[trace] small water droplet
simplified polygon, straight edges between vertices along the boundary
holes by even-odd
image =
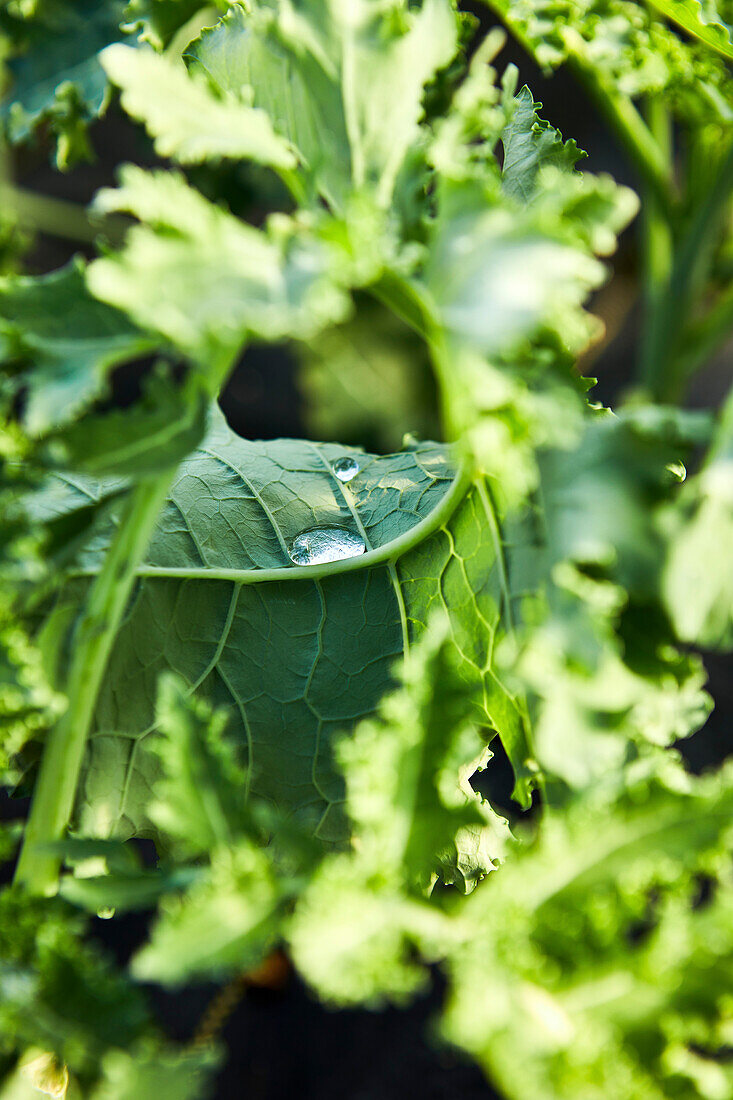
[[[295,538],[289,551],[292,561],[297,565],[309,565],[322,564],[357,556],[365,552],[366,548],[364,541],[360,536],[340,527],[317,527],[304,531]]]
[[[107,920],[112,919],[115,915],[115,907],[100,907],[97,911],[97,917],[100,919]]]
[[[342,482],[348,482],[352,480],[359,471],[360,466],[357,460],[350,456],[344,456],[333,463],[332,469],[336,477]]]

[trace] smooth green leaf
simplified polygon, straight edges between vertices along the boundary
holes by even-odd
[[[295,815],[325,839],[343,836],[342,783],[332,759],[332,738],[371,712],[392,681],[392,662],[422,633],[434,608],[443,605],[450,616],[460,676],[477,691],[477,720],[499,731],[518,774],[517,793],[526,800],[529,777],[522,705],[505,688],[490,665],[493,647],[514,607],[511,572],[494,537],[497,521],[490,495],[454,480],[455,472],[447,449],[431,443],[383,459],[338,446],[286,440],[260,444],[242,441],[218,419],[201,449],[182,465],[150,546],[135,600],[116,642],[100,698],[81,793],[82,821],[93,834],[149,829],[146,809],[160,766],[151,744],[157,676],[169,669],[230,713],[229,733],[245,750],[250,792]],[[329,563],[295,566],[288,553],[295,538],[315,527],[329,527],[362,539],[369,553]],[[86,581],[81,577],[69,585],[51,619],[63,623],[82,596]],[[82,570],[96,571],[107,540],[100,536],[80,560]],[[360,466],[357,475],[345,484],[333,474],[332,463],[350,457]],[[77,492],[54,488],[54,510],[77,502]]]
[[[146,49],[136,49],[119,44],[106,48],[100,60],[111,81],[121,89],[122,104],[127,113],[144,123],[160,156],[171,157],[182,164],[194,164],[209,160],[228,159],[248,159],[277,168],[287,169],[295,166],[295,158],[286,142],[275,134],[267,114],[232,95],[217,97],[203,80],[187,74],[183,67]]]

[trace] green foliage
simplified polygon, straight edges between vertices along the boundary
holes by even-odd
[[[568,61],[593,67],[599,79],[621,93],[635,98],[643,94],[667,92],[684,117],[701,113],[724,119],[729,116],[730,85],[724,63],[714,54],[679,36],[658,14],[668,17],[730,57],[730,38],[720,20],[702,13],[714,11],[714,5],[685,0],[655,0],[650,6],[631,0],[553,0],[524,0],[520,3],[510,3],[506,0],[487,1],[531,50],[541,65],[555,67]]]
[[[84,921],[65,904],[51,900],[32,899],[18,889],[5,889],[0,897],[1,928],[0,939],[0,1050],[5,1054],[31,1046],[50,1051],[82,1077],[94,1076],[97,1061],[103,1052],[113,1047],[125,1050],[141,1036],[148,1021],[142,996],[114,971],[94,947],[81,941]]]
[[[733,588],[727,563],[733,543],[733,500],[731,492],[731,464],[733,457],[733,399],[729,397],[723,410],[716,434],[701,470],[683,491],[677,508],[663,516],[671,549],[662,581],[665,603],[680,638],[706,648],[730,649],[733,644]],[[710,554],[711,546],[717,547],[720,553]]]
[[[117,364],[144,354],[155,346],[151,338],[132,325],[123,313],[92,298],[86,290],[82,265],[73,263],[45,277],[10,276],[0,280],[0,354],[8,365],[17,364],[16,387],[23,388],[25,396],[24,424],[31,434],[43,434],[72,420],[89,404],[105,392],[108,373]]]
[[[125,309],[141,326],[158,332],[184,353],[205,364],[229,361],[249,334],[273,341],[295,334],[306,337],[330,322],[341,320],[348,308],[344,295],[329,273],[329,249],[316,238],[297,234],[295,224],[282,217],[269,233],[243,224],[188,185],[181,176],[168,172],[147,173],[128,165],[118,190],[101,192],[97,204],[102,211],[124,210],[148,223],[130,230],[124,251],[96,260],[89,269],[88,282],[94,295]]]
[[[268,112],[275,128],[298,151],[304,188],[310,193],[317,191],[337,208],[343,207],[350,190],[369,190],[380,207],[389,205],[409,146],[417,139],[423,89],[435,73],[450,62],[456,49],[456,17],[449,0],[431,0],[412,12],[405,3],[389,7],[350,0],[340,3],[318,0],[293,8],[289,3],[258,1],[246,8],[237,5],[221,23],[189,48],[189,53],[220,90],[238,94],[251,87],[254,105]]]
[[[206,1078],[217,1066],[219,1060],[215,1051],[208,1048],[198,1051],[181,1052],[164,1048],[152,1043],[148,1043],[128,1053],[117,1050],[110,1052],[103,1062],[103,1079],[92,1095],[92,1100],[203,1100],[213,1092]]]
[[[119,27],[124,7],[123,0],[100,3],[93,0],[77,3],[62,0],[58,3],[20,4],[5,4],[0,22],[0,31],[6,34],[12,44],[10,67],[12,101],[5,107],[4,112],[9,139],[14,142],[25,141],[41,123],[49,121],[57,137],[56,162],[62,170],[91,155],[86,129],[88,122],[103,111],[107,96],[106,79],[97,56],[100,50],[122,36]]]
[[[445,1037],[474,1054],[506,1097],[536,1097],[602,1098],[621,1088],[628,1097],[654,1098],[673,1095],[703,1097],[730,1095],[730,1067],[717,1057],[730,1025],[728,991],[733,961],[731,934],[731,883],[726,852],[730,846],[731,785],[730,769],[714,779],[671,785],[639,775],[617,802],[591,796],[543,825],[542,836],[471,899],[464,910],[465,940],[450,962],[451,991],[443,1026]]]
[[[138,31],[142,41],[149,43],[158,50],[164,49],[175,35],[201,8],[200,0],[130,0],[125,9],[123,28],[129,32]],[[222,0],[218,7],[226,9],[227,0]],[[213,20],[217,18],[213,4]]]
[[[232,97],[218,99],[205,84],[190,77],[179,65],[152,52],[116,44],[103,52],[102,63],[109,78],[122,89],[121,102],[128,114],[145,122],[148,131],[155,140],[156,153],[164,157],[172,157],[184,165],[226,157],[232,159],[246,158],[279,168],[289,168],[295,166],[295,159],[286,142],[274,134],[268,114]]]
[[[400,449],[407,432],[416,439],[434,438],[438,433],[435,385],[424,346],[415,333],[378,303],[366,299],[359,302],[354,317],[343,324],[329,328],[314,340],[299,347],[299,385],[304,397],[306,422],[313,438],[337,440],[349,444],[360,444],[384,452]]]
[[[731,38],[731,27],[724,22],[714,3],[706,3],[701,0],[653,0],[653,5],[661,14],[729,59],[733,59],[733,42]]]
[[[230,732],[246,754],[251,792],[293,812],[327,840],[343,836],[342,787],[334,768],[331,745],[336,732],[368,715],[392,682],[392,662],[425,629],[434,606],[443,606],[452,621],[455,652],[479,721],[500,734],[516,770],[518,798],[527,799],[530,783],[524,709],[489,665],[490,648],[506,630],[513,597],[499,546],[489,559],[485,547],[498,521],[489,491],[457,480],[449,451],[431,443],[391,456],[377,457],[343,447],[288,441],[253,445],[234,436],[218,414],[202,447],[182,464],[148,552],[137,599],[113,649],[107,681],[100,694],[82,789],[81,820],[92,833],[151,831],[147,803],[150,786],[160,767],[154,741],[156,682],[160,671],[173,670],[191,687],[231,710]],[[361,538],[368,554],[296,568],[288,552],[300,532],[323,526]],[[62,593],[55,615],[58,641],[86,583],[79,577]],[[80,504],[80,493],[68,485],[54,486],[47,499],[54,512]],[[80,562],[83,573],[98,572],[108,543],[102,534]],[[357,475],[346,484],[337,479],[332,464],[349,455],[360,465]],[[491,634],[476,633],[477,618]],[[101,492],[85,482],[83,492]],[[132,699],[125,684],[136,683]]]
[[[235,978],[284,949],[316,995],[334,1005],[406,1003],[442,968],[448,993],[436,1031],[475,1058],[504,1097],[726,1100],[733,1092],[729,1061],[731,958],[731,769],[697,780],[684,771],[682,742],[704,724],[711,705],[699,650],[733,644],[731,398],[719,416],[680,409],[688,381],[730,337],[732,8],[728,0],[491,0],[489,5],[547,72],[564,64],[611,126],[641,183],[641,196],[585,169],[583,152],[549,123],[513,65],[497,78],[502,32],[473,43],[476,24],[449,0],[255,0],[202,7],[191,0],[10,0],[0,12],[3,57],[9,61],[3,132],[11,144],[55,135],[61,168],[90,153],[87,129],[119,88],[121,107],[177,168],[120,166],[119,186],[97,194],[93,217],[14,189],[4,146],[1,167],[12,272],[28,228],[106,236],[95,258],[40,276],[10,273],[0,280],[0,782],[34,792],[29,821],[0,832],[0,858],[11,860],[23,830],[15,885],[0,892],[0,1095],[6,1100],[67,1088],[69,1100],[192,1100],[207,1093],[218,1052],[170,1046],[147,1011],[140,986]],[[641,207],[643,316],[634,389],[613,414],[590,403],[577,359],[604,334],[586,299],[606,279],[618,236]],[[223,383],[250,342],[290,342],[300,356],[313,434],[343,443],[239,439],[215,407]],[[84,939],[88,914],[157,909],[148,938],[122,974]],[[514,770],[514,800],[534,810],[531,827],[515,829],[476,791],[498,736]],[[114,370],[136,363],[142,392],[126,409],[109,403]],[[144,864],[132,837],[155,837],[158,865]]]

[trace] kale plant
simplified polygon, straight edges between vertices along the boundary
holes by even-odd
[[[688,770],[679,744],[703,726],[712,705],[700,652],[733,646],[733,397],[719,411],[686,411],[688,387],[733,331],[733,44],[730,0],[486,0],[498,25],[487,34],[451,0],[79,0],[5,0],[0,16],[4,64],[0,306],[2,437],[0,456],[0,784],[31,799],[29,813],[0,832],[0,854],[15,877],[0,893],[0,1098],[184,1100],[211,1095],[223,1050],[208,1032],[186,1047],[167,1039],[150,1005],[148,987],[251,980],[282,951],[319,998],[333,1006],[406,1004],[442,970],[448,988],[436,1032],[475,1059],[506,1100],[733,1098],[733,884],[730,855],[733,774],[728,766],[701,777]],[[348,442],[249,441],[231,431],[216,401],[248,344],[287,344],[298,359],[316,431]],[[635,381],[618,409],[602,408],[577,362],[604,334],[587,300],[609,277],[618,234],[638,220],[643,308]],[[93,154],[96,118],[116,102],[149,136],[161,167],[119,166],[118,187],[101,189],[89,211],[23,190],[13,180],[18,146],[51,144],[60,171]],[[584,169],[584,153],[555,129],[502,51],[508,31],[547,72],[566,66],[625,149],[640,194]],[[150,937],[125,969],[112,966],[90,933],[94,916],[150,911]],[[70,235],[94,255],[40,276],[23,273],[33,232]],[[478,792],[500,745],[514,772],[513,798],[532,823],[513,820]],[[143,362],[141,397],[125,408],[109,399],[116,368]],[[141,859],[140,837],[155,841],[155,867]]]

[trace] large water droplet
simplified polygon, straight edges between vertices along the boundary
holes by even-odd
[[[332,562],[357,556],[365,552],[366,546],[361,536],[339,527],[317,527],[304,531],[295,538],[289,551],[292,561],[298,565],[312,565]]]
[[[336,477],[342,482],[348,482],[352,480],[359,471],[360,467],[356,459],[350,456],[344,456],[333,463],[332,469]]]
[[[114,907],[101,907],[97,911],[96,915],[99,919],[108,920],[114,918],[116,911]]]

